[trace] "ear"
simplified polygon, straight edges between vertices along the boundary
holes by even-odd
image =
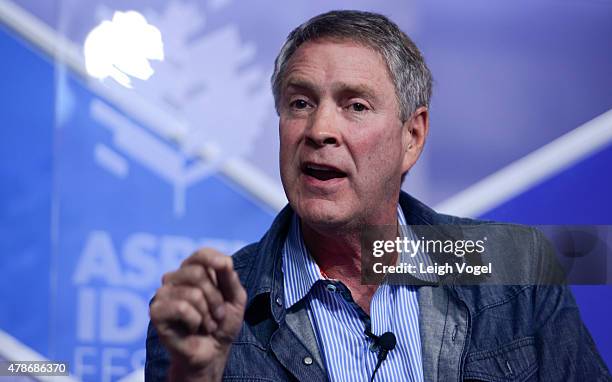
[[[405,173],[411,169],[418,159],[424,147],[429,129],[429,116],[427,107],[423,106],[417,109],[403,125],[403,142],[404,152],[402,164],[402,173]]]

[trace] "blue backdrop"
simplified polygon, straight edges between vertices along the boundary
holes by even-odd
[[[268,89],[268,77],[276,51],[291,28],[311,15],[333,8],[373,9],[388,14],[417,40],[436,78],[431,114],[431,134],[423,158],[407,179],[404,189],[430,204],[448,207],[443,202],[612,108],[612,4],[600,2],[544,2],[537,5],[515,2],[492,5],[487,2],[381,2],[374,6],[366,2],[297,2],[287,6],[264,0],[257,5],[226,1],[174,2],[155,1],[145,4],[107,1],[38,3],[25,0],[16,8],[36,22],[13,25],[5,18],[16,15],[1,7],[4,22],[0,24],[1,116],[0,149],[0,254],[0,329],[46,358],[69,360],[74,377],[88,381],[118,380],[142,369],[148,303],[164,272],[173,268],[194,249],[205,244],[229,253],[263,235],[283,200],[278,176],[276,119]],[[530,224],[612,224],[611,139],[599,142],[567,165],[548,171],[516,193],[501,193],[494,203],[481,210],[457,209],[475,217]],[[151,63],[155,73],[148,82],[132,78],[134,89],[125,89],[109,78],[101,82],[87,77],[71,59],[71,52],[80,55],[87,33],[116,10],[138,9],[161,30],[167,60]],[[612,315],[612,288],[608,286],[573,286],[584,319],[608,365],[612,366],[612,332],[605,325]],[[68,40],[72,50],[51,58],[45,40],[35,36],[47,27],[49,36]],[[191,147],[199,140],[215,143],[210,147]],[[195,154],[203,150],[209,154],[208,161]],[[610,118],[601,125],[611,127]],[[191,81],[201,88],[189,88]]]

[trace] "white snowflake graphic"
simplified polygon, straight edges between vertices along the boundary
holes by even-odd
[[[237,25],[229,24],[201,35],[205,24],[204,15],[194,4],[172,1],[161,15],[149,14],[146,20],[161,31],[164,49],[164,60],[150,62],[155,72],[148,81],[132,80],[133,89],[127,89],[109,79],[105,84],[127,99],[138,97],[148,105],[155,105],[173,118],[140,127],[100,101],[92,101],[91,114],[113,132],[114,143],[119,151],[142,164],[172,184],[175,190],[174,213],[180,217],[185,211],[185,192],[188,187],[210,175],[227,160],[248,154],[257,136],[273,109],[273,103],[268,83],[268,74],[251,64],[257,49],[253,45],[242,41]],[[96,162],[120,178],[129,175],[129,165],[122,155],[106,145],[99,144],[95,152]]]

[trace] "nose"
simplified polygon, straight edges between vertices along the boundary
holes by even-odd
[[[335,113],[333,108],[329,108],[319,107],[311,116],[311,120],[309,124],[309,127],[306,132],[306,142],[317,147],[323,147],[327,145],[334,146],[339,146],[341,143],[341,136],[339,131]]]

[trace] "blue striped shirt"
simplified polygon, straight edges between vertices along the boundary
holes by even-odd
[[[320,269],[304,245],[299,222],[299,217],[294,216],[283,250],[283,267],[285,306],[289,308],[302,299],[306,298],[308,313],[322,353],[329,379],[333,381],[370,381],[377,362],[377,353],[372,347],[373,340],[365,334],[366,323],[370,323],[372,332],[378,336],[387,331],[393,332],[398,340],[394,350],[390,351],[386,359],[376,373],[375,381],[402,381],[423,382],[423,375],[418,314],[417,287],[412,286],[381,284],[373,296],[370,307],[371,317],[367,316],[351,297],[348,288],[340,281],[327,279],[321,275]],[[403,235],[408,236],[413,233],[407,228],[402,210],[398,204],[398,219]]]

